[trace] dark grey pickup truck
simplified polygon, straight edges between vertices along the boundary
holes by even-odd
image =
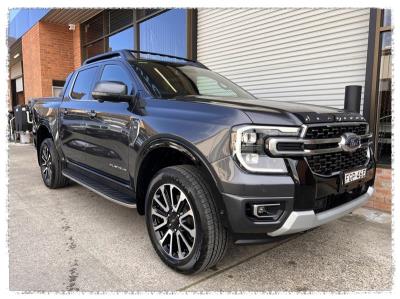
[[[265,242],[282,238],[286,235],[308,230],[338,218],[364,204],[372,194],[375,174],[375,163],[370,146],[372,137],[365,119],[359,114],[331,108],[292,103],[259,100],[241,88],[197,62],[168,55],[149,53],[158,59],[143,59],[148,53],[125,50],[103,54],[89,59],[68,77],[60,98],[37,99],[32,109],[34,137],[41,174],[45,185],[50,188],[63,187],[73,180],[111,201],[129,208],[137,208],[138,213],[145,215],[149,237],[158,255],[169,266],[182,273],[194,273],[207,269],[223,258],[229,239],[238,244]]]

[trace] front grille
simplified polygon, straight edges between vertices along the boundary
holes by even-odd
[[[333,173],[340,171],[344,171],[363,166],[368,162],[368,148],[361,148],[352,153],[346,152],[339,152],[322,154],[310,156],[306,158],[307,161],[310,167],[313,172],[322,175],[330,175]]]
[[[367,124],[355,124],[351,125],[329,125],[317,126],[309,127],[306,132],[304,138],[309,139],[317,139],[336,138],[340,138],[343,133],[354,133],[358,135],[365,135],[367,132]]]

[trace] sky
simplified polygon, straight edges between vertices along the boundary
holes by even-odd
[[[16,15],[21,9],[10,9],[9,12],[9,21],[11,22]]]

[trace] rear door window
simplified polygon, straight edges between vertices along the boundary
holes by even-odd
[[[88,68],[80,71],[77,75],[73,88],[71,92],[71,97],[72,99],[81,100],[87,100],[91,99],[91,95],[90,94],[93,83],[96,78],[98,67],[91,67],[93,68]]]

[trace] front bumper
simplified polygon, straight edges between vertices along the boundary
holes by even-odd
[[[341,181],[342,174],[329,177],[321,177],[311,172],[305,162],[297,162],[289,159],[289,173],[272,175],[252,174],[244,171],[238,167],[231,157],[213,163],[214,168],[219,177],[222,186],[223,212],[226,225],[233,235],[233,238],[243,244],[264,240],[273,239],[313,228],[338,218],[364,204],[372,194],[375,174],[375,163],[368,164],[366,178],[344,186]],[[284,207],[284,213],[275,221],[262,221],[249,216],[249,207],[253,204],[266,204],[281,202]]]
[[[326,211],[315,214],[313,210],[307,211],[293,211],[286,220],[282,227],[272,232],[268,233],[268,235],[273,237],[296,233],[314,228],[339,218],[351,212],[357,208],[365,204],[374,192],[374,187],[369,187],[366,193],[358,197],[347,203]]]

